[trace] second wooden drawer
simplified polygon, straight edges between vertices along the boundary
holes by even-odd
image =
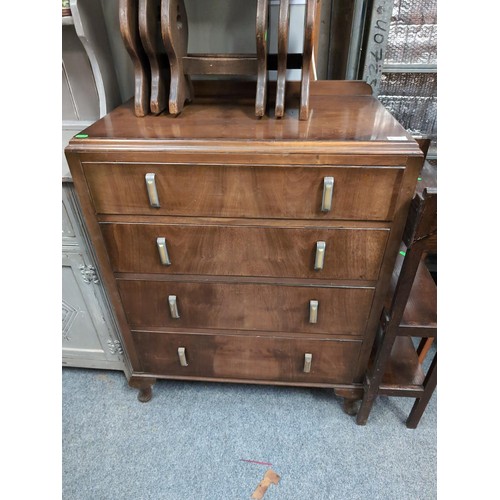
[[[113,270],[124,273],[152,273],[231,276],[252,276],[330,279],[377,280],[389,229],[295,227],[257,226],[183,224],[128,224],[103,223],[101,227],[105,239]],[[322,268],[315,270],[318,242],[325,242],[324,260]],[[163,237],[169,264],[162,264],[158,247],[158,239]]]
[[[128,280],[117,280],[126,315],[132,328],[160,327],[253,330],[336,334],[347,335],[362,335],[369,314],[373,293],[373,288],[292,286],[246,283],[183,282]]]

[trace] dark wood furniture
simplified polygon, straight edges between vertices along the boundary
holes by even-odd
[[[437,349],[426,373],[423,372],[422,363],[425,355],[429,349],[429,340],[437,338],[437,292],[436,285],[425,265],[424,258],[428,252],[437,253],[437,202],[436,169],[426,162],[418,183],[419,187],[412,202],[403,237],[403,241],[393,275],[388,302],[382,313],[379,334],[375,344],[373,359],[365,380],[363,398],[356,420],[359,425],[365,425],[377,395],[412,397],[416,400],[406,422],[408,428],[416,428],[437,384]],[[414,348],[412,337],[421,338],[418,348]]]
[[[282,120],[254,117],[253,94],[239,95],[245,86],[219,86],[207,82],[194,89],[200,95],[218,95],[186,107],[180,117],[165,114],[136,118],[132,102],[122,105],[84,131],[86,138],[73,138],[65,151],[99,261],[100,271],[112,300],[129,364],[129,385],[140,389],[140,401],[149,400],[156,379],[176,379],[323,387],[335,389],[336,394],[345,398],[345,409],[362,396],[362,383],[423,156],[415,141],[371,94],[370,86],[361,82],[312,82],[310,120],[297,121],[298,109],[288,105]],[[300,82],[286,86],[292,98],[300,93]]]
[[[126,48],[133,62],[135,87],[134,106],[135,115],[141,117],[151,113],[158,114],[165,110],[171,114],[179,115],[187,102],[192,102],[195,96],[191,76],[226,75],[255,78],[254,86],[255,98],[255,115],[260,118],[266,114],[269,82],[268,77],[269,63],[268,58],[269,0],[257,0],[255,14],[255,54],[188,54],[189,28],[188,16],[183,0],[119,0],[120,31]],[[299,116],[300,120],[307,120],[309,115],[309,84],[314,75],[314,53],[319,26],[320,0],[307,0],[304,19],[304,40],[302,53],[300,57],[301,78]],[[277,77],[275,107],[275,117],[280,118],[284,116],[285,102],[286,74],[288,66],[288,42],[290,7],[290,0],[280,0],[278,26],[278,52],[276,60]]]
[[[119,0],[119,18],[120,32],[126,49],[132,59],[134,70],[134,111],[137,116],[141,117],[149,114],[150,110],[151,82],[151,71],[148,57],[142,44],[139,29],[139,5],[137,0]]]

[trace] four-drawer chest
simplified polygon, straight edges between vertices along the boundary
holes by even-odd
[[[360,82],[312,82],[309,120],[301,121],[291,103],[283,119],[255,117],[251,99],[201,98],[185,107],[181,115],[135,117],[131,102],[119,107],[71,140],[65,152],[96,254],[100,273],[107,289],[121,334],[130,386],[138,388],[140,401],[150,400],[156,379],[176,379],[330,387],[348,403],[361,396],[362,384],[414,188],[424,158],[417,144],[371,93],[369,86]]]

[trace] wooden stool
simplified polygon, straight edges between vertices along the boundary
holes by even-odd
[[[392,291],[389,302],[383,310],[378,337],[374,345],[373,360],[365,379],[363,397],[356,421],[360,425],[365,425],[377,395],[412,397],[417,398],[406,422],[408,428],[416,428],[437,384],[437,350],[426,374],[423,373],[420,357],[429,339],[437,338],[436,285],[425,265],[423,259],[428,252],[436,252],[437,245],[437,187],[426,187],[421,191],[417,192],[412,202],[398,260],[393,277]],[[435,170],[426,161],[420,177],[423,180],[435,179]],[[418,337],[422,339],[417,349],[413,347],[412,337]]]

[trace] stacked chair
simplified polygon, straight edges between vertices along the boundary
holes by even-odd
[[[227,75],[256,78],[255,114],[258,118],[266,114],[268,88],[269,84],[267,74],[269,67],[268,49],[269,13],[269,0],[257,0],[255,20],[256,50],[254,54],[188,54],[188,20],[184,0],[120,0],[119,7],[120,31],[128,52],[133,61],[135,86],[134,99],[134,109],[136,116],[155,115],[165,112],[174,115],[180,114],[186,104],[195,98],[191,75]],[[307,120],[309,115],[309,88],[313,66],[314,38],[317,25],[319,0],[307,0],[304,27],[304,43],[301,57],[300,120]],[[288,64],[288,47],[290,8],[290,0],[279,0],[278,41],[275,117],[282,118],[285,113],[285,93]]]

